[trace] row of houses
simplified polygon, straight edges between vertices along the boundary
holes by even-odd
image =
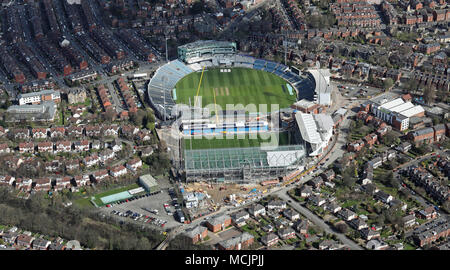
[[[441,238],[447,238],[450,234],[450,224],[446,218],[442,217],[426,223],[425,223],[413,231],[413,241],[421,247],[428,245],[432,243]]]
[[[446,201],[450,200],[450,188],[444,183],[440,181],[429,172],[425,168],[417,166],[410,166],[402,171],[403,174],[411,179],[415,184],[419,186],[423,186],[428,194],[438,201],[442,203],[446,202]]]
[[[337,20],[338,26],[347,26],[370,27],[377,27],[381,24],[381,20],[378,14],[373,5],[367,2],[363,1],[353,1],[351,2],[339,3],[335,3],[331,5],[331,9],[335,16]]]
[[[401,22],[407,25],[418,24],[425,22],[440,22],[449,21],[450,19],[450,9],[435,9],[431,11],[423,9],[421,10],[416,12],[412,14],[404,13],[401,19]]]
[[[3,134],[7,134],[10,139],[20,139],[24,140],[31,139],[62,138],[67,136],[71,137],[75,137],[79,138],[84,136],[93,138],[102,136],[109,137],[117,137],[122,126],[114,125],[86,125],[84,126],[56,127],[48,128],[33,128],[29,129],[25,128],[21,128],[8,130],[3,129]],[[1,129],[0,131],[0,137],[2,134]]]
[[[33,179],[27,178],[16,178],[10,175],[0,176],[0,186],[10,186],[22,191],[28,192],[33,190],[36,191],[49,191],[53,190],[58,191],[65,189],[75,188],[88,185],[94,183],[99,183],[110,178],[118,178],[127,174],[128,174],[128,170],[135,173],[142,167],[142,161],[138,157],[127,162],[125,166],[120,164],[107,169],[101,169],[91,173],[87,173],[82,175],[58,177],[45,177]]]
[[[0,236],[2,240],[5,244],[12,245],[13,248],[18,249],[48,250],[80,250],[82,249],[80,244],[78,240],[73,240],[65,242],[61,237],[57,237],[52,241],[45,239],[46,237],[42,235],[35,235],[28,231],[20,231],[17,227],[13,227],[6,231],[0,229]]]
[[[128,44],[135,54],[139,56],[141,60],[152,62],[156,60],[156,57],[153,51],[149,45],[144,42],[141,38],[137,36],[137,33],[130,29],[120,29],[117,33],[118,37],[124,41]]]
[[[134,95],[132,93],[130,89],[122,76],[117,81],[118,86],[124,100],[128,108],[128,111],[132,113],[136,113],[137,111],[137,106]]]
[[[122,142],[116,139],[110,142],[104,143],[103,145],[98,141],[93,141],[91,142],[87,140],[75,141],[67,141],[69,140],[55,142],[45,141],[36,143],[30,142],[23,142],[19,143],[18,147],[18,151],[21,153],[48,152],[54,153],[85,152],[91,150],[99,150],[103,148],[109,147],[113,152],[117,152],[123,149]],[[2,144],[2,147],[0,147],[0,152],[2,149],[5,153],[10,152],[9,147],[5,149],[3,146],[7,147],[7,144]]]

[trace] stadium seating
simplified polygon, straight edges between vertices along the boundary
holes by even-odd
[[[160,67],[155,73],[148,86],[148,91],[149,97],[155,108],[160,116],[166,115],[166,117],[170,118],[174,107],[176,103],[173,99],[172,92],[179,80],[185,76],[193,72],[198,72],[205,68],[218,67],[224,64],[236,67],[251,68],[258,70],[262,70],[273,73],[289,82],[297,92],[302,88],[302,91],[311,92],[304,88],[314,87],[307,78],[298,75],[290,71],[288,67],[280,63],[258,59],[250,56],[238,54],[233,55],[225,54],[217,54],[215,55],[204,55],[198,58],[196,63],[187,65],[179,60],[172,61]]]

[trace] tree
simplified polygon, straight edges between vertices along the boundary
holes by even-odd
[[[338,231],[344,234],[348,232],[348,225],[342,222],[340,223],[335,226]]]
[[[425,88],[423,92],[423,96],[424,100],[427,104],[429,104],[433,103],[436,96],[435,94],[435,90],[433,86],[430,85],[426,87]]]
[[[417,91],[419,86],[419,84],[417,80],[416,79],[412,79],[408,81],[405,85],[405,89],[409,92],[413,93]]]
[[[399,188],[400,187],[400,183],[399,179],[395,178],[392,171],[389,171],[386,176],[387,181],[390,186],[395,188]]]
[[[103,115],[105,120],[109,122],[111,122],[115,119],[116,115],[116,113],[114,109],[107,109],[105,113]]]
[[[400,140],[395,132],[391,131],[390,131],[386,133],[385,136],[382,137],[382,142],[387,146],[391,146],[391,145],[400,143]]]
[[[376,219],[376,224],[379,226],[384,226],[385,222],[385,215],[378,215]]]
[[[389,90],[394,84],[394,82],[392,78],[386,78],[383,82],[383,87],[385,90]]]
[[[165,141],[164,140],[160,140],[158,144],[158,152],[167,152],[167,145]]]
[[[143,125],[144,119],[146,116],[146,112],[144,110],[140,109],[138,109],[136,113],[130,113],[130,121],[134,123],[137,126],[141,127]]]

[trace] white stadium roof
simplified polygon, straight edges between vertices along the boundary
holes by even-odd
[[[277,167],[288,166],[292,164],[300,158],[304,156],[305,155],[305,151],[303,148],[302,150],[282,151],[271,151],[267,152],[267,161],[270,167]]]
[[[313,76],[316,84],[316,92],[319,93],[331,93],[330,81],[330,77],[331,75],[329,70],[327,69],[311,69],[307,71]]]
[[[316,122],[314,120],[313,115],[309,114],[306,114],[298,112],[295,116],[302,138],[306,141],[313,144],[319,144],[322,142],[321,137],[317,130]]]
[[[308,114],[297,112],[295,115],[297,123],[299,127],[302,138],[306,141],[311,144],[320,144],[328,142],[330,134],[334,126],[334,122],[331,116],[324,114]]]

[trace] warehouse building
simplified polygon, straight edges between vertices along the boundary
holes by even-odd
[[[160,189],[158,184],[156,180],[149,174],[145,175],[143,175],[139,177],[139,183],[150,193],[154,193],[159,191]]]

